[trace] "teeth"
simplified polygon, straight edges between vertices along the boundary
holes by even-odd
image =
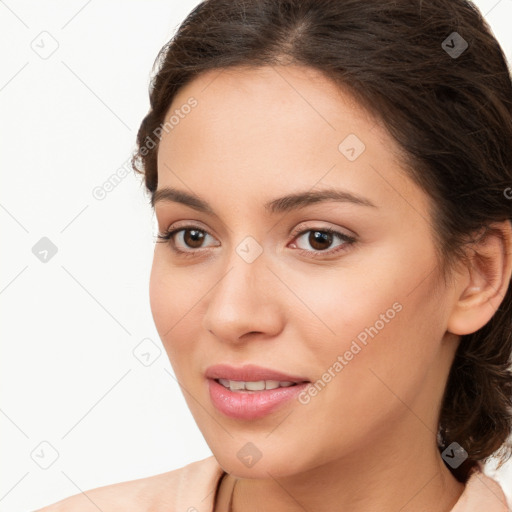
[[[258,391],[268,389],[274,389],[280,387],[288,387],[294,385],[295,383],[288,381],[282,381],[282,382],[273,380],[251,381],[247,382],[243,381],[235,381],[224,379],[218,379],[219,383],[228,388],[232,391]]]

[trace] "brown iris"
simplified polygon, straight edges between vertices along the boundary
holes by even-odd
[[[322,250],[328,248],[324,246],[317,247],[318,244],[323,244],[328,243],[329,246],[332,242],[333,234],[321,231],[311,231],[310,236],[309,234],[308,241],[312,247],[318,250]]]
[[[183,234],[184,240],[187,246],[191,248],[200,248],[202,242],[204,238],[204,232],[194,229],[186,229]],[[190,236],[187,235],[190,234]]]

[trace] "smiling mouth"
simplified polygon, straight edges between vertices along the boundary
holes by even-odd
[[[257,381],[238,381],[219,378],[214,380],[226,388],[233,392],[239,392],[252,393],[295,386],[300,383],[289,381],[263,380]]]
[[[207,378],[209,394],[213,404],[218,411],[231,418],[249,421],[263,418],[287,404],[294,404],[293,400],[310,385],[310,381],[279,381],[275,380],[243,381],[231,380],[220,378]]]

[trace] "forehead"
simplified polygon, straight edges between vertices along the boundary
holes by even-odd
[[[239,138],[245,140],[246,135],[263,137],[267,132],[273,140],[286,141],[288,136],[306,136],[311,139],[312,132],[319,132],[314,142],[318,142],[323,134],[335,135],[334,140],[350,127],[355,131],[364,132],[369,126],[374,127],[378,123],[357,102],[347,90],[343,90],[317,70],[303,66],[267,66],[263,67],[240,67],[210,70],[200,75],[179,90],[168,110],[167,118],[194,97],[199,105],[190,112],[190,118],[206,126],[214,123],[218,131],[238,133]],[[238,130],[240,126],[253,129],[249,134]],[[280,128],[289,128],[289,130],[278,133]],[[209,133],[210,138],[216,134]],[[175,134],[179,131],[176,125]]]
[[[179,120],[161,139],[158,155],[159,188],[167,186],[192,188],[201,195],[208,195],[213,191],[230,202],[234,193],[238,198],[273,197],[279,192],[326,186],[342,186],[369,198],[377,205],[391,204],[406,211],[411,209],[413,202],[416,210],[426,212],[427,197],[404,173],[397,158],[397,147],[380,121],[372,116],[349,94],[316,70],[299,66],[216,69],[202,74],[180,89],[166,115],[166,120],[173,116]],[[196,102],[194,108],[184,108],[192,99]]]

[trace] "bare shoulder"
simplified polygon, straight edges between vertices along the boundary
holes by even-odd
[[[100,511],[105,512],[156,512],[173,510],[171,509],[175,494],[175,488],[178,483],[182,467],[171,471],[147,477],[108,485],[96,488],[79,493],[52,504],[39,509],[33,512],[96,512]]]

